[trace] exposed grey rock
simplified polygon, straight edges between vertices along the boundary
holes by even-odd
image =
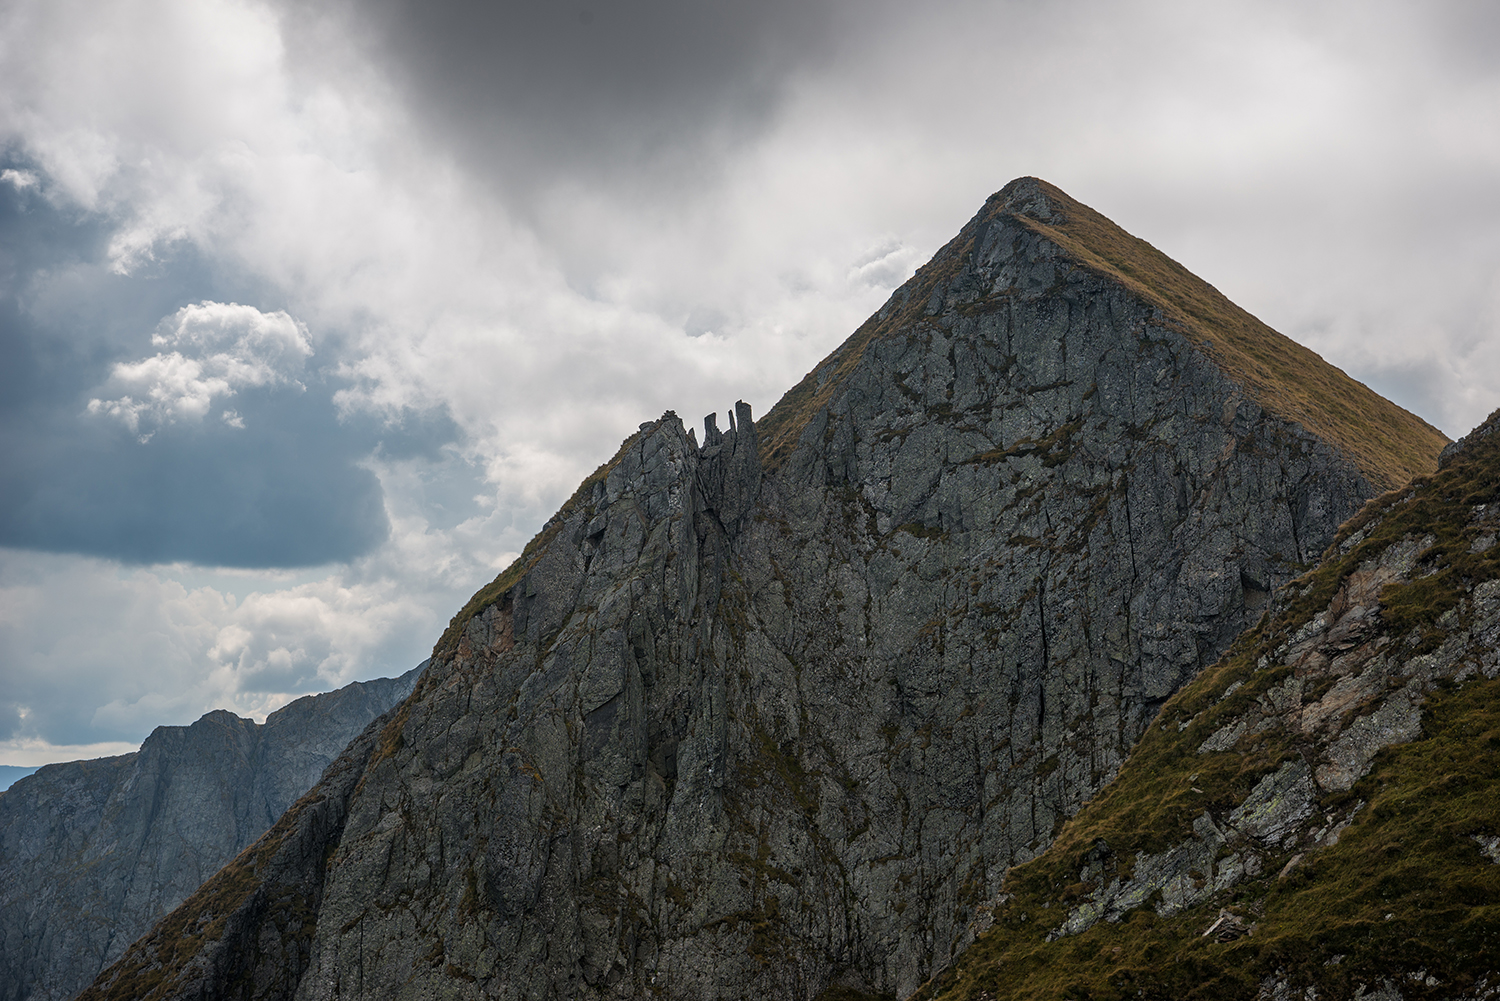
[[[219,709],[191,725],[158,727],[135,754],[45,766],[0,794],[0,1000],[71,998],[218,869],[262,835],[289,806],[318,781],[326,767],[368,723],[410,693],[422,667],[399,678],[354,683],[336,691],[294,700],[259,724]]]
[[[1453,458],[1476,442],[1494,433],[1497,429],[1491,423],[1485,422],[1474,429],[1470,434],[1451,442],[1439,452],[1439,467],[1446,467]]]
[[[1494,835],[1479,834],[1470,836],[1479,846],[1482,853],[1495,864],[1500,864],[1500,836]]]
[[[1295,850],[1281,874],[1291,871],[1307,851],[1334,844],[1364,803],[1357,803],[1337,816],[1320,814],[1316,804],[1325,793],[1349,791],[1366,773],[1379,750],[1412,740],[1420,735],[1423,703],[1437,681],[1500,674],[1500,580],[1489,579],[1475,586],[1461,607],[1443,615],[1448,635],[1436,650],[1416,655],[1385,633],[1377,612],[1383,589],[1415,580],[1433,571],[1419,560],[1437,542],[1432,535],[1402,537],[1349,572],[1328,607],[1316,613],[1259,666],[1262,671],[1290,665],[1291,675],[1223,725],[1199,746],[1199,754],[1233,753],[1242,737],[1276,729],[1294,734],[1302,754],[1263,777],[1246,798],[1216,823],[1207,812],[1191,838],[1161,853],[1137,855],[1131,881],[1114,880],[1073,908],[1056,931],[1058,935],[1077,934],[1100,920],[1115,920],[1161,893],[1157,911],[1165,915],[1202,902],[1257,873],[1244,871],[1241,862],[1247,852],[1274,853]],[[1468,522],[1482,536],[1500,523],[1500,505],[1475,504]],[[1474,834],[1481,851],[1495,860],[1498,838]],[[1322,688],[1320,698],[1304,700],[1303,691]],[[1353,550],[1347,543],[1338,548],[1342,555]],[[1192,880],[1192,872],[1211,876]]]
[[[728,432],[707,421],[701,448],[670,412],[632,438],[605,474],[549,523],[508,588],[458,630],[352,779],[314,791],[341,820],[295,851],[293,825],[256,846],[267,858],[295,858],[299,881],[328,853],[305,971],[256,974],[243,996],[442,998],[813,998],[830,986],[905,996],[969,942],[1007,868],[1042,851],[1060,822],[1107,782],[1164,700],[1223,650],[1376,487],[1346,455],[1270,409],[1136,292],[1079,264],[1015,215],[1055,218],[1044,190],[1017,182],[871,320],[871,337],[835,354],[759,426],[741,404]],[[230,907],[204,894],[173,916],[174,927],[223,920],[241,927],[183,965],[156,943],[100,978],[91,997],[119,997],[135,971],[161,970],[165,996],[224,997],[229,981],[211,958],[276,936],[253,900]],[[1241,819],[1270,833],[1297,822],[1278,807],[1311,779],[1302,772]],[[1204,840],[1228,838],[1207,818]]]

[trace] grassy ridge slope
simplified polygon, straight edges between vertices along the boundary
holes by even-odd
[[[1500,970],[1500,852],[1484,840],[1500,834],[1500,679],[1480,673],[1496,623],[1476,618],[1475,588],[1500,578],[1494,509],[1500,493],[1500,417],[1497,412],[1441,471],[1374,500],[1345,526],[1322,564],[1287,589],[1295,598],[1277,615],[1241,637],[1232,651],[1171,699],[1112,784],[1062,827],[1048,852],[1009,873],[993,927],[918,995],[926,1001],[970,999],[1251,998],[1269,977],[1316,989],[1322,998],[1346,998],[1390,978],[1410,998],[1468,993]],[[1328,745],[1271,726],[1216,754],[1200,750],[1209,737],[1287,687],[1296,670],[1276,657],[1317,616],[1329,617],[1355,573],[1400,546],[1420,549],[1409,572],[1380,591],[1378,625],[1360,640],[1393,667],[1388,690],[1411,686],[1408,665],[1436,661],[1449,666],[1428,684],[1417,738],[1379,750],[1368,772],[1347,790],[1320,793],[1309,826],[1328,816],[1354,817],[1330,843],[1271,846],[1261,872],[1174,914],[1155,897],[1114,921],[1099,921],[1080,934],[1057,937],[1069,910],[1095,893],[1110,874],[1084,878],[1103,844],[1121,873],[1189,838],[1204,811],[1222,820],[1258,781],[1289,761],[1317,761]],[[1254,929],[1227,942],[1205,932],[1226,909]],[[1325,694],[1310,671],[1304,703]],[[1349,708],[1353,720],[1371,712],[1373,699]]]

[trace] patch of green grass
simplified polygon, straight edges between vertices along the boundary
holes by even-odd
[[[1387,969],[1425,969],[1448,985],[1467,986],[1478,976],[1495,973],[1494,960],[1500,953],[1500,867],[1483,856],[1472,834],[1500,835],[1500,681],[1480,679],[1434,695],[1425,708],[1421,738],[1383,751],[1349,796],[1368,803],[1336,845],[1315,853],[1267,894],[1261,957],[1324,986],[1323,994],[1353,994],[1352,979],[1366,980]],[[1345,954],[1344,962],[1325,971],[1322,966],[1330,954]]]
[[[978,454],[968,461],[975,463],[992,464],[1012,458],[1029,455],[1038,455],[1044,467],[1051,468],[1066,462],[1072,456],[1074,436],[1082,429],[1084,422],[1082,418],[1076,418],[1055,428],[1040,439],[1025,437],[1018,439],[1005,449],[997,449]]]
[[[842,986],[830,986],[817,996],[816,1001],[896,1001],[895,994],[881,994],[869,993]]]
[[[1369,986],[1405,972],[1424,970],[1442,983],[1434,990],[1403,980],[1408,997],[1449,996],[1494,972],[1494,957],[1500,953],[1500,867],[1483,856],[1471,834],[1500,834],[1500,681],[1475,681],[1432,700],[1420,740],[1383,751],[1352,795],[1369,801],[1335,846],[1310,853],[1284,880],[1276,878],[1282,859],[1273,859],[1267,874],[1205,904],[1164,919],[1143,907],[1116,923],[1101,922],[1079,935],[1048,942],[1045,936],[1068,912],[1055,888],[1063,879],[1076,880],[1081,860],[1056,846],[1041,858],[1031,880],[1016,880],[1013,898],[998,911],[996,925],[918,995],[921,999],[973,999],[983,992],[1004,999],[1125,999],[1137,997],[1205,1001],[1255,997],[1263,977],[1288,976],[1299,995],[1310,984],[1324,997],[1352,997],[1359,983]],[[1224,944],[1202,935],[1225,906],[1255,928],[1251,935]]]
[[[926,525],[920,522],[908,522],[898,526],[896,530],[913,536],[931,541],[943,541],[949,537],[949,533],[938,525]]]
[[[817,777],[805,771],[795,748],[790,745],[779,745],[758,718],[753,721],[750,731],[754,741],[755,754],[737,761],[734,767],[737,784],[746,789],[754,790],[767,785],[790,796],[802,814],[809,816],[816,814],[820,799]]]

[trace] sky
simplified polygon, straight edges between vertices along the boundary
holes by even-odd
[[[26,766],[132,750],[156,725],[187,723],[216,707],[259,718],[300,694],[405,671],[424,658],[451,614],[510,561],[558,504],[641,423],[674,409],[690,426],[744,398],[761,415],[1014,176],[1040,175],[1170,254],[1250,311],[1455,437],[1500,404],[1500,8],[1489,2],[1094,0],[896,3],[885,0],[585,0],[327,0],[6,0],[0,16],[0,766]]]

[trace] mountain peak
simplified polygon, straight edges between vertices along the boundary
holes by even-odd
[[[1063,822],[1106,785],[1163,704],[1265,613],[1279,587],[1319,555],[1401,459],[1372,447],[1373,461],[1287,414],[1306,382],[1241,377],[1231,362],[1262,349],[1268,373],[1293,349],[1176,265],[1044,182],[1024,178],[1006,188],[759,423],[744,406],[727,432],[707,424],[701,445],[672,413],[645,425],[566,502],[515,562],[453,618],[420,685],[382,728],[368,730],[278,825],[105,973],[86,997],[167,997],[524,996],[802,999],[910,994],[972,941],[1009,868],[1041,854]],[[1412,463],[1431,466],[1442,438],[1396,407],[1389,418],[1417,438]],[[1373,408],[1384,401],[1327,365],[1326,378]],[[193,928],[219,929],[181,946]]]
[[[1148,322],[1186,337],[1260,406],[1305,428],[1345,454],[1376,484],[1386,490],[1435,468],[1435,457],[1448,440],[1439,430],[1355,380],[1311,350],[1272,329],[1165,254],[1046,181],[1030,176],[1014,179],[989,198],[967,225],[891,296],[887,303],[780,401],[762,423],[768,466],[779,465],[819,407],[826,405],[871,342],[938,321],[946,310],[968,313],[999,309],[1014,299],[1053,296],[1069,301],[1098,293],[1098,285],[1079,286],[1086,276],[1113,285],[1152,310]],[[1052,259],[1049,285],[1013,285],[1015,268],[1006,266],[1019,256],[1027,260]]]
[[[1064,223],[1067,219],[1053,202],[1058,201],[1065,203],[1072,201],[1064,192],[1042,179],[1030,176],[1024,176],[1013,180],[988,198],[979,216],[992,218],[1001,212],[1016,216],[1024,216],[1046,224]]]

